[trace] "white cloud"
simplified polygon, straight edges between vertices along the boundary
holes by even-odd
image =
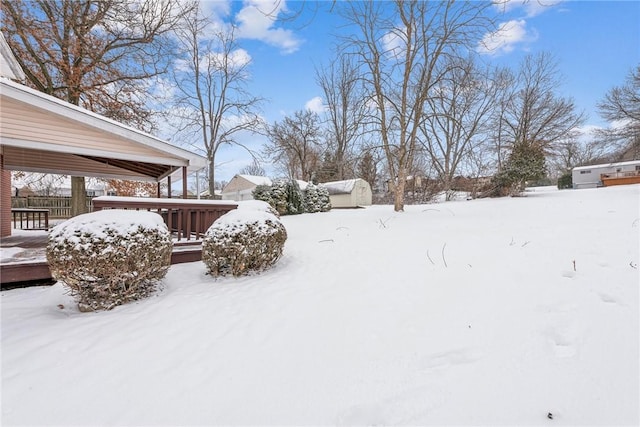
[[[317,96],[307,101],[305,105],[305,109],[309,110],[316,113],[320,113],[324,112],[326,108],[321,97]]]
[[[383,46],[387,55],[392,58],[401,58],[405,51],[406,47],[406,43],[403,38],[406,31],[402,31],[398,29],[392,32],[389,32],[383,36],[382,40]]]
[[[292,31],[281,28],[274,28],[275,23],[279,15],[286,12],[286,2],[283,0],[249,0],[244,2],[244,6],[235,17],[238,24],[238,37],[243,38],[260,40],[281,49],[282,53],[287,54],[292,53],[298,50],[302,42]]]
[[[231,0],[218,0],[214,1],[205,1],[199,2],[199,6],[204,16],[212,16],[216,20],[221,20],[225,17],[229,15],[231,11]]]
[[[246,50],[240,48],[229,53],[226,59],[231,69],[239,69],[251,63],[252,58]],[[206,70],[210,64],[214,69],[219,70],[224,69],[225,54],[220,52],[209,52],[200,59],[200,66]]]
[[[527,31],[526,22],[523,18],[519,20],[513,20],[501,23],[496,31],[491,33],[487,33],[478,44],[477,51],[482,54],[497,55],[508,53],[514,50],[516,45],[537,40],[537,35],[533,32]]]

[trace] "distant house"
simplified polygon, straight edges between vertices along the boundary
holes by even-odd
[[[594,188],[607,185],[614,185],[636,183],[640,182],[640,160],[634,160],[632,161],[583,166],[573,168],[572,174],[573,189]]]
[[[223,189],[221,195],[223,200],[232,200],[237,201],[252,200],[253,198],[252,191],[259,185],[272,185],[272,181],[268,177],[249,175],[242,175],[236,174]]]
[[[321,183],[329,192],[332,208],[353,208],[365,206],[370,206],[372,203],[372,191],[368,182],[359,178],[347,180]]]

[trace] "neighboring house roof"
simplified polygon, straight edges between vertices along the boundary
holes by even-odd
[[[352,192],[357,180],[358,179],[348,179],[350,180],[334,181],[325,183],[321,183],[328,191],[330,195],[344,194],[348,194]]]
[[[257,186],[258,185],[272,185],[272,181],[268,177],[251,175],[247,175],[241,174],[243,175],[235,175],[242,178]]]
[[[574,167],[573,170],[578,171],[582,170],[586,170],[596,168],[614,167],[621,166],[625,166],[636,165],[640,164],[640,160],[633,160],[631,161],[620,162],[592,165],[587,165],[578,167]]]

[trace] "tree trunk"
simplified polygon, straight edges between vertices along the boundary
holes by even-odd
[[[73,176],[75,177],[71,177],[71,216],[73,217],[82,214],[87,213],[88,209],[87,208],[86,194],[85,179],[84,177],[77,177]]]
[[[394,203],[394,211],[399,212],[404,212],[404,198],[406,182],[406,171],[403,167],[399,167],[398,172],[397,181],[395,186]]]
[[[212,200],[215,199],[215,183],[214,166],[214,162],[213,158],[210,158],[209,162],[208,173],[208,183],[209,193]]]

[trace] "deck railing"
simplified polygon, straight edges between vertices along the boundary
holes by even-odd
[[[601,183],[605,186],[624,185],[640,183],[640,170],[636,170],[634,171],[625,171],[605,173],[600,175]]]
[[[143,210],[157,212],[162,216],[170,231],[176,234],[178,241],[182,240],[200,239],[217,218],[232,210],[237,208],[237,204],[231,201],[174,199],[144,198],[108,196],[101,196],[93,199],[93,207],[94,211],[105,209],[116,209]]]

